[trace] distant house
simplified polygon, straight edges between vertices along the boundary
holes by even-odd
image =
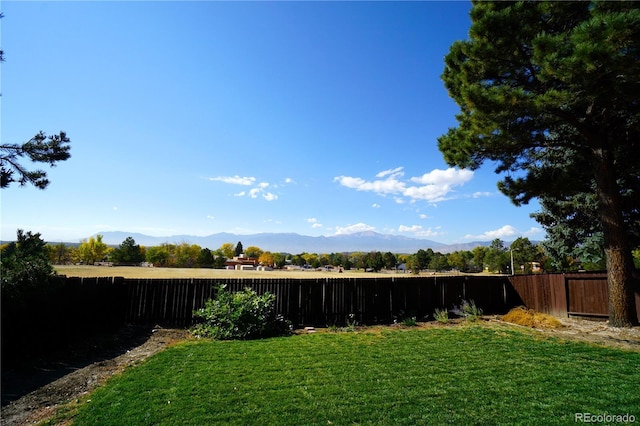
[[[237,256],[232,259],[225,261],[225,265],[226,269],[237,270],[252,270],[256,268],[259,263],[257,258],[253,258],[245,257],[243,253],[239,256]]]

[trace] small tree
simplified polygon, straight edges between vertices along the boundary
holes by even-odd
[[[264,266],[268,266],[269,267],[274,266],[275,262],[274,254],[268,251],[264,251],[266,252],[261,253],[258,258],[258,262]]]
[[[219,251],[221,255],[228,259],[232,258],[233,257],[235,253],[235,249],[232,243],[225,243],[221,245],[221,247],[215,252]],[[242,253],[242,250],[239,252]]]
[[[143,254],[140,246],[136,244],[134,239],[131,237],[127,237],[119,247],[113,250],[110,256],[111,260],[115,263],[119,264],[132,265],[139,264],[145,260],[145,256]]]
[[[87,240],[82,240],[82,241],[77,250],[77,255],[80,261],[87,265],[91,265],[98,261],[103,261],[107,255],[109,248],[102,240],[103,236],[99,234],[95,237],[91,237]]]
[[[235,249],[234,254],[236,257],[241,255],[244,252],[242,243],[239,241],[236,246]]]
[[[201,249],[201,250],[199,255],[197,261],[199,267],[210,268],[214,267],[215,260],[213,254],[210,249],[206,248]]]
[[[72,252],[71,248],[67,246],[63,243],[59,243],[53,246],[47,244],[49,255],[50,261],[54,264],[65,264],[71,261],[72,257]]]
[[[253,258],[259,258],[263,251],[262,249],[256,246],[250,246],[243,250],[246,256],[246,257]]]
[[[224,256],[220,255],[217,255],[216,257],[215,255],[213,267],[216,269],[224,269],[226,266],[226,260],[227,260]]]
[[[506,272],[510,267],[510,260],[508,251],[505,247],[503,241],[499,239],[494,239],[491,243],[484,257],[484,261],[490,272]]]
[[[2,269],[1,279],[2,298],[18,298],[28,292],[42,287],[48,284],[51,278],[57,275],[50,262],[47,248],[39,233],[33,234],[29,231],[25,233],[20,228],[17,232],[17,241],[4,246],[0,256],[0,261]]]
[[[397,260],[396,256],[392,253],[390,252],[386,252],[383,256],[384,261],[384,265],[386,269],[393,269],[395,268],[397,264]]]

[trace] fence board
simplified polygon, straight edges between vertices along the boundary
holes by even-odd
[[[608,288],[606,272],[593,272],[589,273],[549,274],[521,275],[509,277],[514,289],[527,307],[556,316],[563,317],[574,315],[589,317],[608,317]],[[637,270],[634,275],[634,285],[637,319],[640,323],[640,282]]]
[[[486,313],[501,313],[513,306],[515,292],[504,277],[469,276],[433,277],[376,278],[366,277],[298,279],[261,278],[243,279],[239,278],[223,279],[126,279],[128,302],[126,322],[141,324],[154,324],[159,323],[178,326],[187,326],[193,324],[193,311],[203,307],[207,299],[215,297],[214,285],[225,284],[227,291],[236,292],[248,287],[254,289],[259,295],[268,292],[276,295],[276,311],[297,326],[311,325],[320,326],[345,324],[349,315],[353,314],[357,323],[389,323],[412,315],[422,319],[430,317],[436,308],[450,309],[460,304],[463,299],[473,299]]]

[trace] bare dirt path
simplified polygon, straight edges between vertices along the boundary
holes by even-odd
[[[188,332],[184,330],[155,328],[151,332],[145,331],[126,329],[120,334],[121,343],[100,356],[87,359],[74,360],[68,363],[60,362],[47,368],[27,371],[8,371],[9,377],[3,377],[3,392],[11,392],[16,399],[5,405],[5,397],[11,398],[12,395],[3,395],[1,425],[31,425],[44,421],[53,416],[62,405],[75,400],[90,392],[103,383],[110,377],[162,350],[171,344],[188,338]],[[38,386],[42,382],[47,383]]]
[[[60,377],[32,390],[2,407],[2,425],[25,425],[36,424],[51,418],[59,408],[82,397],[93,390],[112,376],[162,350],[174,343],[188,338],[188,331],[179,329],[163,329],[158,327],[142,335],[125,336],[119,350],[110,357],[106,354],[99,359],[82,366],[67,365],[53,372]],[[640,327],[625,329],[609,327],[606,322],[600,322],[577,319],[560,319],[565,327],[557,329],[537,330],[541,333],[563,339],[583,341],[624,350],[640,351]],[[483,318],[488,322],[501,322],[499,316]],[[16,381],[28,384],[27,377],[15,377]],[[428,327],[439,327],[438,323],[432,322],[421,325]]]

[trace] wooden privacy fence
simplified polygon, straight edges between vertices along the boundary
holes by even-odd
[[[594,273],[585,273],[518,275],[509,277],[511,283],[522,300],[524,305],[532,309],[559,317],[576,316],[608,318],[608,289],[606,272],[596,272]],[[635,296],[638,320],[640,323],[640,286],[636,278],[635,283]]]
[[[9,364],[32,357],[36,358],[41,357],[87,335],[116,330],[125,324],[127,300],[126,286],[123,278],[78,278],[55,277],[50,283],[32,289],[28,288],[15,295],[4,293],[1,301],[2,359],[4,363]]]
[[[126,279],[127,296],[126,322],[136,324],[158,324],[178,326],[188,326],[193,324],[193,311],[203,307],[206,300],[215,297],[214,288],[216,284],[224,284],[229,291],[236,292],[248,287],[260,294],[268,292],[276,295],[277,312],[297,326],[308,325],[322,326],[344,324],[349,314],[353,314],[357,322],[366,324],[389,323],[411,316],[422,318],[432,315],[435,309],[449,309],[465,300],[472,300],[487,313],[502,313],[521,302],[506,277],[468,276],[434,277],[277,279]]]

